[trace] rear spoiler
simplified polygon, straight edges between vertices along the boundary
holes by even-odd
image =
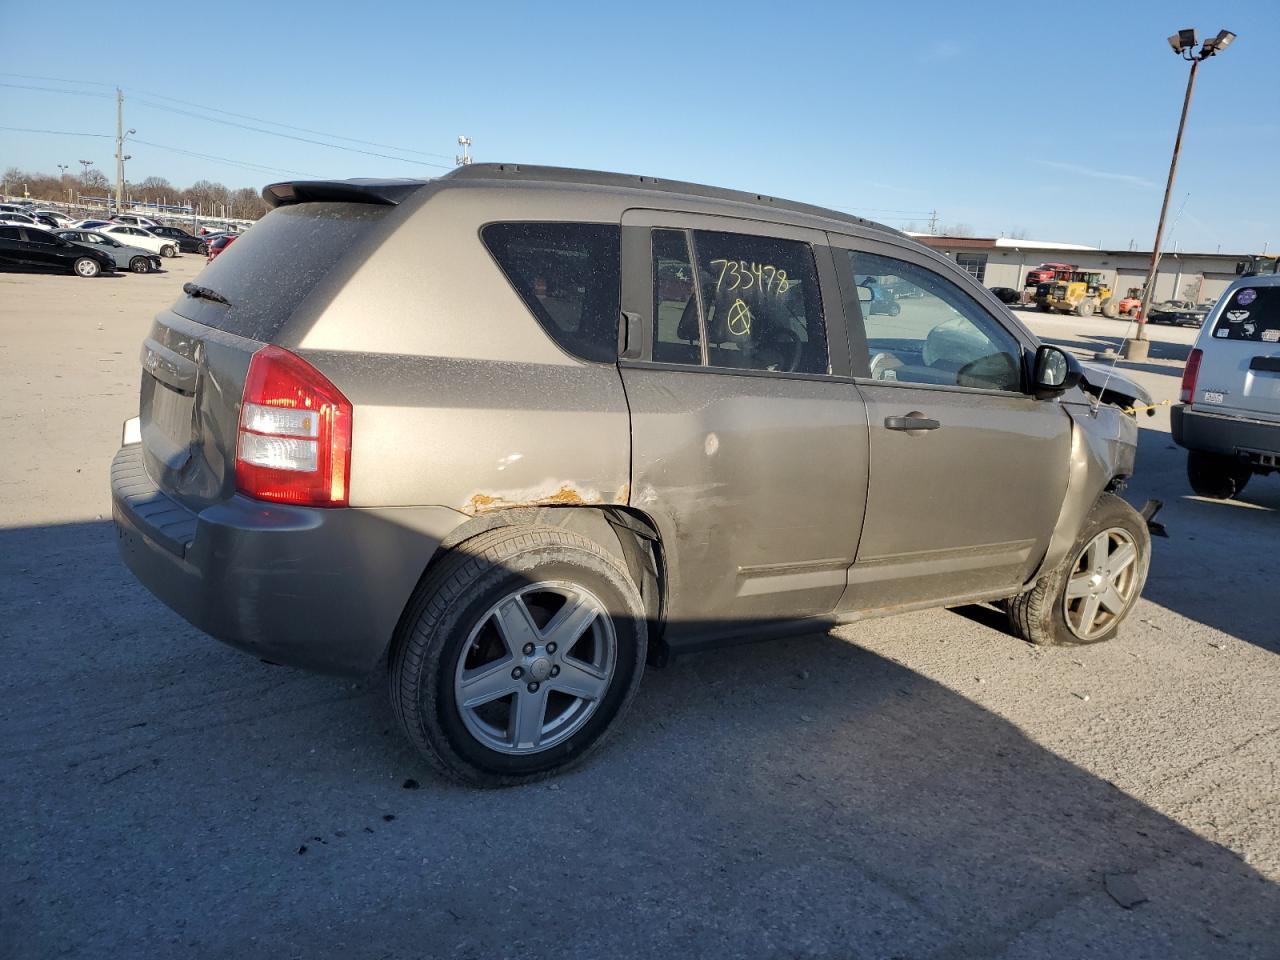
[[[323,180],[280,182],[266,186],[262,192],[263,199],[272,209],[279,206],[310,202],[346,202],[385,205],[397,205],[430,181],[413,179],[352,179],[327,181]]]

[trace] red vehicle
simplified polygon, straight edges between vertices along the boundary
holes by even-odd
[[[208,245],[207,262],[210,262],[233,243],[237,239],[236,235],[225,235],[216,238]]]
[[[1028,287],[1037,285],[1044,282],[1048,282],[1058,279],[1069,279],[1068,275],[1075,270],[1074,265],[1062,263],[1048,262],[1042,264],[1028,272],[1024,285]]]

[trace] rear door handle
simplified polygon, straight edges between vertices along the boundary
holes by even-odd
[[[936,430],[942,425],[938,420],[929,418],[919,412],[914,411],[904,416],[890,416],[885,418],[884,424],[886,429],[905,432]]]

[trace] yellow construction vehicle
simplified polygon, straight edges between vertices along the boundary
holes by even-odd
[[[1071,312],[1081,317],[1088,317],[1099,311],[1109,318],[1118,317],[1118,306],[1113,299],[1113,290],[1103,281],[1101,272],[1089,271],[1072,271],[1066,279],[1059,278],[1037,285],[1036,302],[1039,309],[1045,311]]]

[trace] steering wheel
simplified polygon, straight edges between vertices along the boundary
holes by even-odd
[[[768,365],[767,369],[777,372],[794,372],[800,368],[804,348],[804,344],[795,331],[789,327],[780,327],[771,331],[770,338],[767,344],[761,344],[766,349],[770,349],[779,353],[780,357],[777,363]],[[789,344],[782,341],[790,341]]]

